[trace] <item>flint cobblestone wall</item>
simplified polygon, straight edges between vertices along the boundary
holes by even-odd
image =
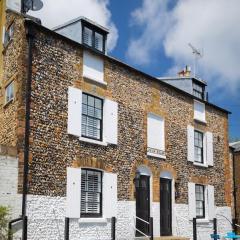
[[[33,141],[31,145],[32,160],[30,166],[30,193],[54,196],[65,196],[66,167],[75,165],[82,166],[84,161],[91,165],[93,159],[98,162],[103,162],[104,168],[118,173],[118,200],[133,200],[133,179],[136,167],[142,164],[149,166],[155,179],[159,179],[160,171],[170,168],[174,173],[179,184],[180,197],[176,201],[180,203],[187,203],[187,183],[193,178],[197,181],[201,181],[202,176],[205,176],[205,183],[214,185],[217,193],[215,197],[217,206],[231,205],[231,194],[221,186],[229,177],[229,161],[227,143],[227,114],[210,106],[206,106],[206,116],[207,124],[196,123],[193,119],[193,99],[165,85],[152,80],[141,74],[105,57],[105,79],[107,86],[96,85],[82,77],[83,49],[65,41],[56,36],[38,31],[35,38],[33,64],[32,104],[31,115],[32,122],[31,135]],[[119,134],[117,146],[110,145],[105,147],[80,142],[78,138],[67,135],[67,92],[69,86],[79,87],[84,91],[102,97],[106,97],[118,102],[119,106]],[[187,161],[187,127],[188,123],[202,130],[214,132],[214,167],[204,168],[195,166]],[[155,159],[146,156],[147,143],[146,138],[147,112],[152,112],[160,115],[165,118],[166,160]],[[155,181],[153,201],[159,201],[159,181]]]

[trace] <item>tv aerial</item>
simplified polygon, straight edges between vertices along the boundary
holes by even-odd
[[[22,0],[22,11],[23,13],[27,13],[29,10],[34,11],[40,11],[38,10],[42,9],[43,5],[43,2],[40,0]]]
[[[194,73],[194,77],[196,77],[196,73],[197,69],[196,70],[197,66],[197,61],[201,58],[203,57],[203,51],[201,52],[190,43],[188,44],[191,49],[192,49],[192,53],[194,57],[194,65],[193,69]]]

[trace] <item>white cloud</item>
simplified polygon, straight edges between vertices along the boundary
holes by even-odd
[[[141,36],[137,39],[131,39],[128,50],[127,55],[132,60],[139,64],[151,63],[151,56],[154,51],[163,48],[167,57],[171,58],[175,62],[171,69],[175,69],[178,66],[183,66],[193,62],[193,58],[188,43],[191,42],[195,47],[204,49],[204,57],[198,62],[200,75],[210,82],[212,87],[222,87],[227,86],[228,90],[234,91],[240,87],[240,69],[239,65],[240,59],[240,26],[239,28],[240,16],[239,12],[240,6],[240,0],[185,0],[177,1],[173,9],[169,9],[167,5],[170,1],[143,0],[143,5],[132,13],[133,22],[143,29]]]
[[[56,26],[64,23],[72,19],[76,18],[80,16],[84,16],[110,29],[110,32],[108,40],[108,49],[111,51],[116,45],[118,37],[118,31],[115,25],[112,21],[111,17],[111,13],[108,7],[110,1],[106,0],[56,0],[43,0],[44,6],[40,11],[34,12],[30,12],[30,14],[41,19],[43,25],[49,28],[52,28]]]
[[[131,59],[133,62],[141,64],[147,64],[151,62],[151,54],[156,50],[154,49],[159,48],[165,33],[166,33],[169,22],[167,7],[168,0],[161,1],[151,0],[143,0],[143,4],[142,4],[141,8],[135,10],[132,14],[132,26],[136,25],[142,27],[144,30],[141,36],[137,39],[131,39],[127,53],[127,57]]]

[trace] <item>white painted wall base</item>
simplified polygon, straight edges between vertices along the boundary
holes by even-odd
[[[17,193],[18,181],[18,159],[13,157],[3,156],[0,155],[0,204],[1,206],[5,206],[10,208],[11,216],[9,217],[14,218],[20,217],[21,213],[21,207],[22,195],[21,195]]]
[[[9,207],[10,211],[10,219],[14,219],[19,217],[21,215],[22,199],[22,195],[17,193],[18,183],[18,159],[13,157],[5,156],[0,155],[0,206],[2,206]],[[21,238],[21,230],[15,233],[13,237],[14,240],[20,240]]]
[[[66,199],[58,197],[34,196],[28,196],[28,214],[29,222],[28,231],[29,239],[34,240],[40,239],[43,240],[56,240],[63,239],[64,233],[65,203]],[[93,220],[92,222],[76,219],[70,219],[70,240],[111,240],[111,224],[110,219]],[[131,201],[118,201],[117,226],[116,224],[117,230],[116,235],[118,240],[130,240],[134,238],[135,232],[134,228],[135,224],[134,217],[136,213],[135,208],[135,202]],[[192,223],[188,218],[188,205],[182,204],[175,204],[173,209],[174,213],[173,220],[173,232],[175,236],[180,236],[192,238]],[[152,215],[154,219],[154,236],[160,236],[160,203],[152,203]],[[212,233],[212,222],[198,224],[198,234],[199,240],[210,240],[210,233]],[[220,234],[224,234],[232,229],[227,220],[222,217],[218,216],[218,228]],[[222,214],[231,220],[231,209],[227,207],[217,208],[217,213]]]

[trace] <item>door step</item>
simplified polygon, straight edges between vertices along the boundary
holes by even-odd
[[[169,237],[159,237],[153,239],[155,240],[191,240],[189,238],[183,237],[171,236],[167,236]]]
[[[181,237],[172,236],[168,236],[166,237],[154,237],[154,240],[190,240],[189,238]],[[139,237],[135,238],[135,240],[148,240],[151,238],[142,237]]]

